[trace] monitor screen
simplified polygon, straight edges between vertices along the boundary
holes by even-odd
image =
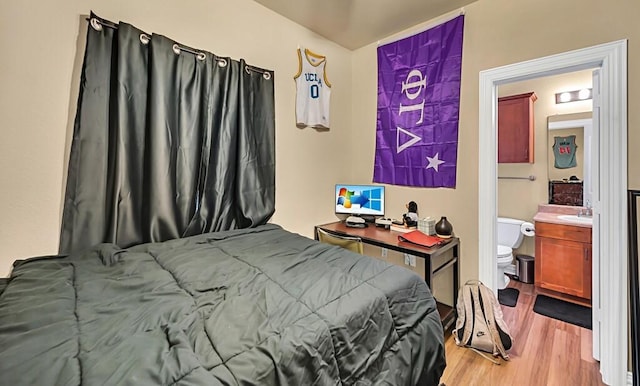
[[[385,194],[385,187],[381,185],[355,185],[337,184],[335,188],[335,210],[336,214],[360,215],[369,216],[384,216]]]

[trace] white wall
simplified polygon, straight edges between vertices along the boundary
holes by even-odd
[[[186,45],[203,49],[220,55],[246,59],[249,64],[275,70],[276,132],[276,213],[271,221],[310,237],[315,223],[335,220],[332,203],[334,183],[348,181],[351,120],[351,52],[276,14],[251,0],[192,0],[184,2],[74,0],[50,1],[0,1],[0,125],[2,138],[0,147],[0,277],[8,275],[13,260],[38,255],[57,253],[65,174],[78,90],[78,83],[86,33],[84,18],[91,10],[112,21],[126,21],[147,32],[162,34]],[[293,78],[298,69],[297,48],[300,44],[328,57],[328,74],[332,85],[331,130],[327,132],[295,128],[295,90]]]

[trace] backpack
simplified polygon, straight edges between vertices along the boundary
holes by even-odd
[[[479,281],[469,280],[459,290],[457,304],[457,318],[454,330],[452,332],[456,345],[471,348],[487,359],[491,359],[476,350],[492,353],[495,357],[500,356],[505,360],[510,360],[506,351],[512,347],[513,340],[503,319],[502,311],[493,292]]]

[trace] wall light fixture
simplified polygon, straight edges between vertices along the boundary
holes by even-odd
[[[578,101],[588,100],[592,98],[592,88],[586,88],[580,90],[568,91],[555,94],[555,98],[556,104]]]

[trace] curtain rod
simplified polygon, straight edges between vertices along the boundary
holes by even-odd
[[[94,17],[85,19],[90,22],[91,27],[98,31],[102,31],[102,26],[116,30],[118,29],[118,25],[112,22],[98,19]],[[181,50],[195,55],[201,61],[206,59],[206,54],[202,51],[198,51],[185,46],[180,45],[176,43],[173,46],[173,50],[176,54],[180,54]],[[250,71],[262,74],[265,79],[267,80],[271,79],[271,75],[270,71],[257,68],[249,65],[245,65],[245,70],[249,75]],[[214,54],[212,54],[215,60],[217,60],[221,67],[225,67],[227,64],[227,59],[218,57]],[[141,42],[146,45],[152,39],[149,35],[142,33],[140,37]]]
[[[527,180],[534,181],[536,180],[536,176],[532,175],[527,176],[529,177],[518,177],[514,176],[514,177],[509,176],[501,177],[503,176],[498,176],[498,179],[523,179]]]

